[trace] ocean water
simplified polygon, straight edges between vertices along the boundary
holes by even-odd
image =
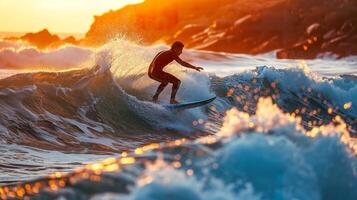
[[[178,101],[201,100],[215,95],[218,99],[206,106],[178,112],[167,110],[159,104],[149,102],[158,84],[146,76],[148,65],[157,52],[168,47],[162,45],[146,47],[119,38],[97,49],[67,46],[55,50],[41,51],[33,47],[11,42],[0,42],[0,135],[0,171],[1,197],[22,197],[29,194],[32,199],[53,199],[61,197],[65,199],[265,199],[356,199],[357,175],[357,140],[357,107],[357,57],[337,59],[332,55],[323,55],[313,60],[276,60],[273,52],[257,56],[188,50],[181,57],[206,69],[200,73],[186,69],[174,63],[166,69],[182,80],[182,85],[178,93]],[[168,102],[171,87],[167,87],[160,97],[160,104]]]

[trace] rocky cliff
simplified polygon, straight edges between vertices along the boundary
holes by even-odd
[[[54,34],[52,34],[46,29],[44,29],[40,31],[35,33],[27,33],[24,35],[20,37],[14,37],[4,38],[4,40],[12,41],[16,41],[21,40],[21,41],[26,42],[37,47],[41,49],[50,48],[57,48],[66,44],[71,44],[76,45],[80,43],[72,36],[69,36],[63,39],[61,39],[58,35]]]
[[[321,53],[331,52],[342,56],[357,55],[357,32],[356,28],[357,22],[357,1],[353,0],[272,0],[268,1],[264,0],[247,1],[243,0],[168,0],[164,1],[156,0],[147,0],[142,3],[128,6],[116,11],[111,11],[100,16],[96,16],[94,22],[82,43],[88,45],[101,45],[117,34],[124,34],[130,38],[141,38],[145,44],[152,44],[158,41],[163,41],[169,44],[175,40],[182,40],[187,47],[206,50],[241,53],[257,54],[277,50],[277,58],[314,58]]]

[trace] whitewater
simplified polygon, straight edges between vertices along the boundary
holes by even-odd
[[[144,46],[118,37],[100,48],[88,48],[73,46],[65,46],[58,49],[42,50],[21,43],[0,41],[0,153],[0,197],[14,199],[35,194],[32,199],[133,199],[137,200],[146,199],[215,199],[357,199],[357,132],[357,57],[338,59],[333,55],[321,55],[315,60],[279,60],[274,57],[274,52],[260,55],[230,54],[217,52],[185,50],[181,58],[206,69],[201,73],[183,68],[174,62],[166,69],[183,81],[178,94],[178,101],[192,101],[205,99],[215,95],[218,99],[206,106],[178,112],[167,110],[159,104],[153,104],[150,100],[158,85],[147,76],[148,65],[156,53],[169,47],[164,45]],[[171,86],[167,87],[160,97],[160,103],[168,103]]]

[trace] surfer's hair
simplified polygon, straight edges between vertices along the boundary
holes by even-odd
[[[171,49],[181,49],[185,46],[184,45],[183,43],[179,41],[176,41],[172,44]]]

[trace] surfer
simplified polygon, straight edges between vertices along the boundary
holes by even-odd
[[[162,51],[157,54],[150,65],[149,69],[148,74],[150,78],[157,81],[161,83],[158,87],[153,99],[156,103],[160,94],[169,83],[173,83],[170,102],[172,104],[177,104],[179,103],[175,98],[178,90],[180,86],[181,82],[178,78],[162,70],[170,63],[175,60],[177,62],[182,66],[196,70],[199,72],[204,68],[194,66],[180,59],[179,55],[180,56],[182,52],[184,45],[182,42],[176,41],[172,45],[170,50]]]

